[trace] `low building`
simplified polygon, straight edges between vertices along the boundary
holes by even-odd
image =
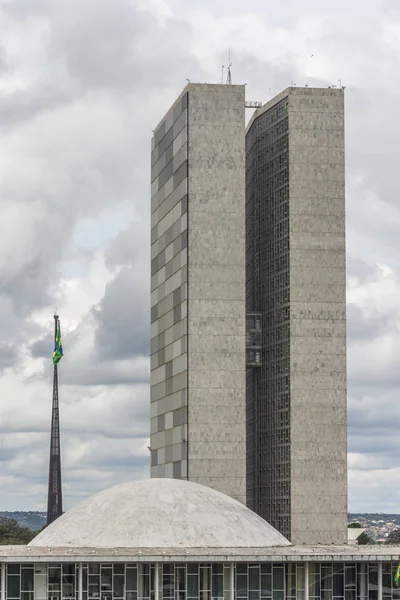
[[[362,527],[355,528],[349,527],[348,530],[348,544],[351,545],[356,545],[358,544],[358,540],[361,535],[361,534],[366,532],[366,528],[360,528]]]
[[[239,502],[213,489],[182,480],[166,479],[151,479],[121,485],[104,491],[88,499],[63,515],[43,531],[27,546],[0,547],[0,600],[310,600],[400,600],[400,590],[394,582],[394,574],[400,560],[400,547],[321,546],[317,547],[294,546],[264,520]]]

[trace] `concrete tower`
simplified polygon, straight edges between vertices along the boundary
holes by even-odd
[[[345,197],[344,174],[344,95],[342,89],[290,88],[256,111],[248,125],[246,137],[246,280],[247,336],[247,504],[295,544],[339,544],[347,542],[347,459],[346,359]]]
[[[245,503],[246,434],[245,429],[245,90],[244,86],[189,84],[155,130],[152,142],[151,273],[151,476],[188,479],[217,489]]]

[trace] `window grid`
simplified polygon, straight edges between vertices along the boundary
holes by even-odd
[[[155,565],[144,563],[91,563],[82,565],[82,600],[230,600],[230,584],[231,578],[230,563],[167,563],[160,565],[158,572],[159,586],[159,599],[154,596]],[[79,600],[79,565],[74,563],[52,564],[6,564],[6,600]],[[378,563],[357,562],[309,563],[308,585],[309,600],[378,600]],[[301,563],[237,563],[234,570],[235,600],[305,600],[305,565]],[[383,562],[382,567],[382,600],[400,600],[400,587],[395,584],[394,577],[398,562]]]
[[[258,364],[254,352],[250,352],[246,374],[247,468],[247,501],[249,506],[289,539],[291,535],[290,472],[290,446],[288,441],[290,434],[290,355],[289,238],[289,210],[288,100],[286,98],[254,120],[246,138],[246,312],[260,314],[262,323],[260,359]]]

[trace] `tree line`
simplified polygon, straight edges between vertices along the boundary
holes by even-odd
[[[43,530],[46,525],[39,530],[35,531],[21,525],[14,519],[11,519],[6,517],[0,517],[0,545],[27,545],[39,532]],[[400,528],[391,532],[386,539],[385,544],[393,544],[400,545]],[[375,542],[364,532],[362,532],[357,541],[358,545],[367,545],[372,544]],[[361,523],[350,523],[348,528],[362,528]]]
[[[5,517],[0,517],[0,545],[26,545],[42,530],[36,531],[32,530],[19,524],[16,520]]]

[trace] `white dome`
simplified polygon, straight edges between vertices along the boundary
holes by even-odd
[[[215,490],[195,483],[174,479],[149,479],[122,484],[101,492],[87,499],[61,516],[30,542],[30,546],[54,547],[145,548],[235,548],[287,546],[291,543],[264,520],[239,502]]]

